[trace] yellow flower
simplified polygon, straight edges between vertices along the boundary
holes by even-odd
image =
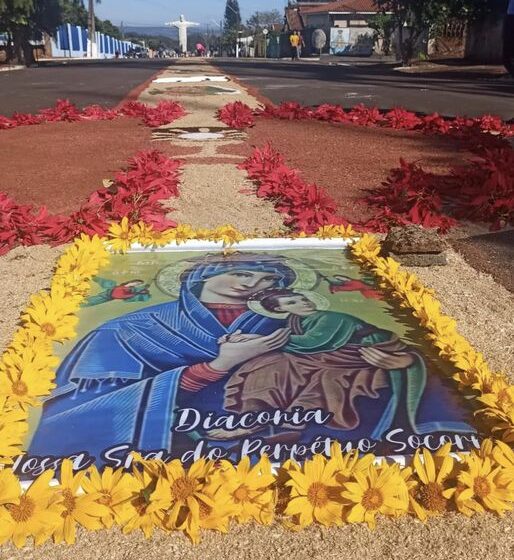
[[[14,474],[12,470],[4,468],[0,470],[0,507],[9,504],[19,504],[20,499],[19,490],[19,483],[17,478]]]
[[[197,541],[199,534],[199,528],[200,508],[202,503],[210,509],[214,506],[213,499],[204,491],[207,481],[213,472],[214,466],[213,462],[201,458],[192,464],[186,472],[180,460],[174,460],[164,466],[164,477],[168,484],[168,504],[165,521],[165,526],[169,529],[176,529],[184,531],[193,541]]]
[[[157,232],[153,231],[153,226],[143,223],[145,222],[140,221],[131,228],[131,232],[133,241],[145,246],[150,246],[154,244],[154,236]]]
[[[61,466],[61,483],[58,489],[60,499],[59,502],[65,508],[61,515],[61,522],[56,528],[53,534],[55,543],[65,542],[69,544],[74,544],[76,536],[76,528],[77,522],[89,530],[96,530],[102,528],[101,518],[108,515],[110,512],[108,507],[97,502],[100,494],[91,493],[87,494],[79,494],[81,483],[87,471],[82,471],[73,475],[73,466],[71,460],[64,460]]]
[[[298,528],[303,528],[311,524],[315,521],[325,526],[342,524],[342,504],[338,494],[338,485],[335,475],[338,465],[336,460],[328,460],[320,455],[315,455],[312,460],[306,460],[303,466],[303,470],[291,470],[289,473],[291,480],[286,483],[292,489],[289,503],[285,511],[285,515],[296,516]]]
[[[169,486],[166,480],[161,476],[154,476],[152,472],[144,466],[142,471],[135,466],[132,473],[131,489],[130,496],[127,502],[128,510],[123,528],[123,533],[127,534],[137,529],[141,529],[147,539],[151,536],[156,526],[163,527],[164,510],[169,506]]]
[[[364,234],[357,242],[352,245],[352,253],[358,260],[371,262],[377,259],[379,253],[381,249],[380,243],[376,237],[368,234]]]
[[[188,224],[180,224],[175,228],[173,228],[167,231],[170,236],[170,239],[175,241],[178,244],[196,238],[196,233],[194,229]]]
[[[315,235],[319,238],[323,239],[330,238],[342,238],[355,237],[358,235],[353,229],[351,225],[346,226],[342,225],[327,225],[319,228]]]
[[[61,256],[57,263],[56,273],[59,275],[70,273],[76,273],[81,277],[89,279],[97,273],[100,268],[109,262],[109,254],[106,248],[103,240],[96,235],[91,238],[82,233],[81,237],[75,240],[73,245]]]
[[[9,408],[7,405],[7,397],[0,396],[0,464],[8,465],[12,463],[12,457],[20,454],[23,441],[28,429],[27,418],[27,412],[23,410],[15,408]]]
[[[232,245],[241,241],[245,239],[244,235],[230,225],[225,225],[219,227],[212,231],[211,236],[212,241],[222,241],[224,247]]]
[[[209,505],[203,501],[199,500],[199,517],[198,522],[200,528],[219,531],[224,533],[228,533],[230,518],[236,514],[238,509],[226,487],[219,471],[211,477],[210,482],[205,485],[203,491],[212,501],[212,505]]]
[[[25,327],[33,336],[46,338],[50,341],[62,341],[75,337],[75,327],[79,319],[73,314],[76,309],[75,305],[71,304],[64,299],[64,295],[58,288],[54,288],[51,293],[41,292],[31,297],[31,301],[25,312],[22,316],[22,321]]]
[[[246,455],[236,466],[227,461],[221,461],[221,474],[225,486],[237,509],[235,517],[238,522],[243,523],[253,520],[265,525],[269,525],[273,521],[275,500],[272,488],[276,478],[271,474],[271,465],[267,456],[262,456],[258,463],[251,467],[250,460]]]
[[[482,390],[483,394],[476,399],[485,404],[488,408],[494,408],[507,411],[514,403],[514,385],[510,385],[506,378],[502,375],[492,376],[488,386],[474,387],[478,390]]]
[[[483,458],[473,452],[469,455],[461,457],[466,470],[461,471],[458,476],[459,485],[456,495],[457,509],[469,517],[474,513],[488,510],[502,515],[506,511],[511,510],[514,499],[514,490],[504,485],[501,466],[494,467],[493,462],[487,457]]]
[[[514,484],[514,452],[510,446],[500,441],[496,441],[492,451],[492,456],[497,464],[502,467],[501,476],[505,481],[505,484],[510,486]]]
[[[0,363],[0,393],[9,397],[9,405],[15,403],[22,408],[40,405],[39,397],[48,395],[55,386],[53,382],[55,375],[54,367],[58,364],[58,359],[50,355],[43,349],[38,352],[33,348],[24,348],[19,351],[8,349],[4,354]]]
[[[33,537],[36,545],[43,543],[48,539],[61,520],[62,506],[55,502],[55,490],[48,485],[53,476],[53,471],[47,471],[33,482],[26,492],[22,493],[19,481],[17,490],[19,500],[15,503],[11,503],[0,507],[0,545],[11,539],[18,549],[25,545],[27,538]]]
[[[92,494],[97,496],[97,502],[108,507],[110,511],[101,517],[102,524],[107,528],[111,528],[115,522],[122,526],[128,520],[129,512],[129,506],[128,502],[134,487],[133,477],[122,469],[118,469],[114,471],[111,467],[106,467],[100,475],[95,465],[88,470],[88,475],[82,479],[81,486],[86,494]]]
[[[132,243],[135,239],[135,235],[133,230],[129,224],[128,218],[125,216],[119,224],[114,223],[109,227],[108,236],[109,234],[108,246],[112,251],[124,253],[129,250]]]
[[[334,442],[331,446],[330,456],[336,467],[336,481],[340,484],[350,479],[350,478],[355,471],[364,472],[372,465],[375,460],[375,456],[372,454],[367,454],[362,457],[359,457],[359,452],[355,450],[345,454],[342,453],[340,442]]]
[[[375,528],[377,514],[397,516],[407,512],[409,502],[407,485],[400,474],[398,464],[377,467],[371,466],[366,473],[354,472],[352,480],[343,484],[342,497],[347,500],[351,508],[346,518],[349,523],[367,523],[370,528]]]
[[[420,520],[425,521],[432,516],[436,516],[448,511],[449,501],[455,492],[456,487],[448,483],[448,479],[454,468],[454,459],[449,455],[452,445],[448,443],[433,455],[426,449],[418,450],[415,455],[413,461],[414,472],[417,480],[410,493],[410,504],[413,511]]]

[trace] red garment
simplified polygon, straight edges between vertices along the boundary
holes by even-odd
[[[113,288],[111,292],[111,298],[114,299],[127,299],[134,296],[133,290],[131,287],[123,286],[125,285],[121,285]]]
[[[350,280],[341,285],[333,284],[330,287],[330,292],[333,293],[344,292],[359,291],[365,297],[371,299],[375,299],[379,300],[383,299],[382,294],[367,284],[361,281],[357,280]]]
[[[200,363],[189,367],[183,371],[180,383],[180,388],[190,392],[196,392],[206,387],[209,383],[217,381],[223,377],[228,372],[214,370],[206,363]],[[227,327],[233,323],[236,319],[248,310],[247,304],[238,305],[228,304],[211,304],[204,304],[216,317],[220,323]]]

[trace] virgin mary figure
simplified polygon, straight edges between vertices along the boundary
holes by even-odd
[[[101,465],[104,451],[122,443],[139,450],[172,450],[173,412],[181,399],[185,404],[192,400],[196,409],[221,413],[223,409],[223,388],[228,372],[246,361],[282,347],[290,336],[284,321],[266,317],[249,310],[247,302],[252,295],[266,288],[290,286],[296,279],[296,274],[283,257],[244,253],[229,256],[209,255],[198,258],[181,276],[181,287],[178,300],[144,308],[108,321],[87,334],[71,351],[58,369],[55,389],[44,405],[42,415],[28,450],[31,456],[68,456],[85,451]],[[236,331],[254,335],[241,342],[228,342],[228,336]]]

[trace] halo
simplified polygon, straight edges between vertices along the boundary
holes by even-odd
[[[157,274],[155,282],[159,290],[170,297],[178,298],[180,293],[181,285],[180,277],[189,268],[197,263],[205,262],[218,255],[210,253],[206,255],[190,257],[163,267]],[[290,258],[283,258],[282,262],[294,272],[295,279],[288,288],[298,291],[311,289],[316,286],[319,280],[318,274],[314,269],[298,260]],[[249,262],[254,262],[256,254],[246,254],[243,252],[238,254],[238,258],[244,260],[245,256]],[[270,260],[274,260],[273,256],[269,254],[261,254]],[[225,260],[227,257],[219,253],[220,260]],[[264,314],[259,311],[255,311],[260,314]]]
[[[158,272],[156,278],[155,282],[158,289],[165,294],[172,297],[177,298],[179,297],[181,287],[181,283],[180,279],[182,274],[189,268],[191,267],[191,262],[188,260],[182,260],[175,263],[167,265]]]
[[[324,296],[316,292],[307,290],[300,290],[294,289],[295,292],[303,295],[315,304],[318,311],[326,311],[330,309],[330,301]],[[252,311],[260,315],[277,319],[285,319],[291,314],[269,311],[264,308],[258,300],[250,300],[248,303],[248,308]]]

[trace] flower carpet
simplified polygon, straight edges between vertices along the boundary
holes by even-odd
[[[7,558],[33,557],[33,541],[47,557],[65,558],[76,551],[85,558],[89,546],[118,558],[110,540],[129,551],[157,558],[166,549],[185,558],[201,554],[228,555],[228,549],[242,557],[269,557],[286,553],[310,558],[315,551],[329,558],[344,557],[341,548],[370,551],[369,558],[386,556],[405,533],[413,535],[402,553],[411,558],[428,542],[471,557],[484,545],[483,535],[503,535],[485,544],[503,554],[512,544],[508,530],[514,501],[514,392],[509,375],[512,359],[512,296],[494,281],[479,274],[451,252],[449,268],[431,272],[401,269],[394,260],[381,257],[379,235],[393,225],[415,223],[445,231],[458,227],[504,228],[512,224],[514,180],[510,163],[513,151],[506,140],[513,134],[512,126],[493,118],[447,121],[438,116],[420,117],[398,109],[385,114],[360,106],[347,113],[336,107],[305,108],[294,104],[263,108],[239,86],[240,102],[231,93],[187,95],[192,83],[174,85],[172,101],[162,80],[143,91],[138,102],[129,102],[112,112],[94,106],[81,111],[65,100],[37,115],[17,115],[0,118],[0,135],[25,126],[35,131],[59,121],[75,126],[131,118],[150,133],[119,171],[105,174],[103,185],[82,193],[72,203],[50,212],[27,192],[21,202],[10,185],[0,196],[0,268],[9,283],[17,273],[15,258],[26,259],[47,244],[56,248],[34,284],[34,296],[20,289],[10,306],[19,306],[20,319],[3,325],[4,353],[0,361],[0,459],[0,539]],[[130,470],[92,467],[76,471],[73,461],[53,457],[46,466],[23,462],[27,430],[33,432],[34,412],[59,384],[55,371],[63,356],[57,348],[75,341],[98,274],[133,248],[147,256],[166,248],[204,242],[229,260],[248,239],[341,242],[356,270],[373,279],[374,290],[363,298],[386,297],[398,314],[402,309],[421,330],[436,360],[444,361],[448,384],[471,404],[478,433],[475,444],[459,453],[449,442],[416,436],[414,451],[404,461],[378,459],[366,450],[360,454],[334,443],[309,459],[272,461],[265,455],[252,464],[245,456],[236,462],[215,456],[183,466],[179,460],[158,461],[152,454],[132,454]],[[325,126],[388,128],[455,142],[455,154],[435,171],[405,160],[357,200],[366,210],[360,220],[347,216],[330,186],[309,181],[274,144],[273,137],[251,147],[252,127],[266,129],[266,121],[330,121]],[[472,283],[459,298],[459,283],[444,278],[453,269]],[[481,308],[476,314],[488,322],[478,333],[470,302]],[[148,289],[129,294],[144,306]],[[28,488],[19,468],[35,473]],[[182,74],[204,73],[194,66],[182,66]],[[455,529],[470,538],[468,542],[451,537]],[[262,539],[276,543],[257,550]],[[164,80],[175,75],[172,68],[163,73]]]

